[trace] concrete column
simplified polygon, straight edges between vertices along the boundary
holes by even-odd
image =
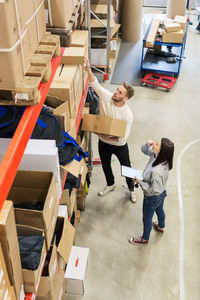
[[[127,42],[137,42],[140,38],[141,34],[142,14],[142,0],[124,0],[121,2],[123,2],[121,6],[122,12],[122,39]]]
[[[172,19],[177,15],[185,16],[183,15],[185,15],[185,11],[187,2],[187,0],[168,0],[167,7],[167,16],[168,18],[172,18]]]

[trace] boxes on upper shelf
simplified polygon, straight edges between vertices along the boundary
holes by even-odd
[[[30,64],[30,60],[46,30],[44,11],[44,2],[41,0],[36,1],[32,0],[28,1],[24,0],[16,0],[18,1],[11,0],[5,1],[4,0],[0,2],[0,49],[3,51],[0,51],[0,89],[14,89],[16,85],[22,78],[25,74]]]
[[[56,0],[52,1],[45,0],[45,10],[46,22],[48,26],[52,26],[56,27],[65,28],[68,24],[72,15],[73,9],[74,9],[74,5],[73,1],[60,0]]]
[[[61,63],[70,65],[79,64],[83,65],[84,63],[84,57],[87,56],[87,49],[84,47],[68,47],[66,48],[65,49],[63,55],[61,59]]]
[[[63,100],[68,102],[69,107],[70,115],[71,118],[75,118],[77,113],[78,108],[83,90],[82,68],[80,65],[63,65],[65,66],[60,66],[57,71],[54,78],[49,91],[49,95],[55,96],[58,97]]]

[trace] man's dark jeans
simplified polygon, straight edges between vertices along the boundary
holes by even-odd
[[[122,146],[116,146],[105,143],[100,140],[98,146],[100,158],[102,163],[102,167],[106,178],[107,185],[110,186],[114,184],[115,182],[114,177],[111,166],[111,159],[112,153],[116,155],[121,165],[131,167],[129,155],[128,143]],[[134,182],[132,178],[130,178],[126,177],[126,180],[129,190],[133,191],[134,189]],[[121,170],[120,173],[121,175]]]

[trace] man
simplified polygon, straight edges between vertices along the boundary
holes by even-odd
[[[132,112],[126,103],[126,101],[134,95],[134,91],[133,87],[125,83],[118,87],[114,94],[109,91],[101,86],[96,78],[93,74],[89,62],[87,58],[85,58],[85,63],[84,68],[88,74],[89,83],[98,95],[100,103],[99,104],[100,115],[108,116],[114,118],[123,120],[127,122],[125,137],[121,138],[101,134],[99,137],[99,142],[98,146],[100,158],[102,163],[102,167],[106,178],[107,186],[100,190],[98,193],[99,196],[103,196],[115,189],[116,185],[115,184],[114,177],[111,166],[111,158],[112,154],[116,155],[121,165],[131,167],[129,155],[129,151],[127,141],[130,131],[133,119],[133,115]],[[134,204],[136,201],[136,196],[134,190],[134,182],[132,178],[126,177],[126,181],[130,192],[130,199]]]

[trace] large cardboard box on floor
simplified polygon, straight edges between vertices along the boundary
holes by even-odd
[[[6,90],[14,89],[16,85],[22,78],[28,69],[30,63],[30,59],[46,30],[44,11],[44,2],[41,0],[36,1],[32,0],[27,1],[23,0],[17,0],[16,2],[13,0],[4,0],[0,2],[0,78],[0,89],[8,89]]]
[[[47,250],[50,248],[51,241],[55,227],[58,210],[58,202],[56,184],[55,178],[51,172],[39,171],[26,171],[18,170],[8,196],[8,198],[12,200],[14,204],[19,206],[23,203],[27,205],[28,202],[39,206],[37,211],[36,205],[34,209],[22,208],[15,208],[15,218],[17,224],[27,225],[38,228],[43,229],[45,233],[46,244],[47,246]]]
[[[3,205],[2,209],[0,213],[0,241],[8,273],[9,278],[11,285],[13,285],[15,289],[16,296],[18,300],[24,299],[25,296],[24,291],[23,281],[22,268],[20,256],[18,240],[15,220],[14,213],[13,205],[12,201],[6,200]]]
[[[41,252],[38,253],[41,255],[37,269],[33,270],[29,269],[22,268],[24,283],[24,288],[26,293],[36,293],[37,289],[39,285],[42,269],[43,268],[46,255],[46,251],[45,240],[44,238],[42,249],[41,247]],[[18,236],[32,236],[36,235],[45,237],[44,236],[44,231],[40,229],[25,225],[18,225],[17,223],[17,232]]]
[[[180,31],[174,32],[166,32],[164,28],[163,30],[162,37],[162,42],[177,43],[183,43],[184,33],[185,32],[181,29]]]
[[[61,99],[62,100],[67,101],[69,106],[70,116],[72,118],[76,118],[78,107],[83,89],[82,72],[83,71],[79,68],[82,66],[74,65],[65,65],[62,67],[58,68],[52,83],[49,91],[49,95],[55,96]]]
[[[89,254],[89,248],[86,248],[73,246],[71,251],[66,270],[65,275],[66,289],[66,293],[70,294],[74,294],[83,295],[85,290],[86,273],[87,269]]]
[[[66,28],[71,18],[74,7],[74,1],[58,0],[49,0],[51,1],[45,0],[45,8],[46,22],[48,26],[58,27],[62,28]]]
[[[117,137],[124,137],[126,129],[126,126],[127,122],[122,120],[117,119],[104,116],[100,115],[84,114],[83,119],[81,130],[86,131],[87,131],[99,134],[104,134]]]

